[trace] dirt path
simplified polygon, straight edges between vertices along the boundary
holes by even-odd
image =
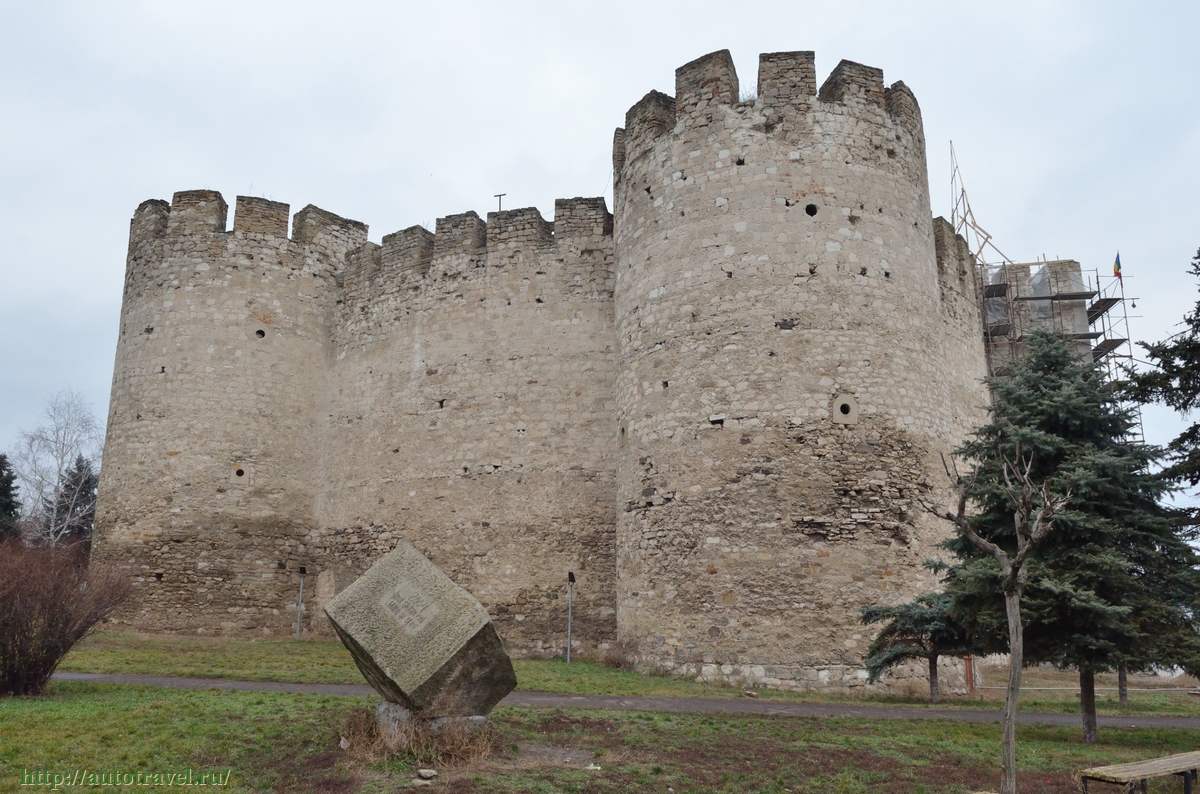
[[[514,691],[503,700],[501,705],[541,708],[577,708],[607,710],[656,711],[803,716],[846,717],[882,720],[895,719],[942,719],[976,723],[1001,721],[1001,712],[997,710],[941,709],[875,706],[840,703],[811,703],[742,698],[639,697],[631,696],[576,695]],[[61,672],[54,675],[54,680],[147,686],[180,689],[216,689],[238,691],[260,691],[364,697],[375,697],[375,691],[367,684],[312,684],[137,675]],[[1200,717],[1132,716],[1102,716],[1097,717],[1101,726],[1116,727],[1200,729]],[[1043,712],[1020,712],[1019,722],[1058,725],[1079,725],[1079,714]]]

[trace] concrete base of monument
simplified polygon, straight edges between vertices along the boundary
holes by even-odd
[[[422,718],[400,704],[383,701],[376,708],[376,722],[380,735],[388,746],[393,749],[405,749],[415,742],[455,734],[459,736],[467,736],[479,733],[487,724],[487,716],[457,716],[433,718]]]

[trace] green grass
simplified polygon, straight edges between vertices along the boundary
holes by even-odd
[[[461,794],[491,792],[778,792],[964,792],[997,786],[1000,726],[956,723],[942,720],[896,721],[502,708],[493,712],[498,754],[475,767],[443,768],[436,789]],[[41,699],[0,699],[0,790],[19,791],[22,771],[39,769],[135,772],[233,770],[230,791],[279,791],[390,792],[407,785],[414,772],[411,762],[358,762],[338,749],[339,736],[352,710],[371,706],[373,699],[259,693],[166,690],[144,687],[57,683]],[[1018,731],[1022,792],[1075,792],[1072,776],[1079,768],[1196,749],[1195,732],[1170,729],[1102,729],[1099,745],[1082,745],[1077,728],[1022,725]],[[539,759],[551,748],[575,748],[576,760],[566,766]],[[1152,785],[1151,792],[1176,791],[1178,782],[1171,780]],[[600,771],[586,771],[580,757],[600,765]],[[544,752],[534,757],[530,744]]]
[[[102,632],[78,644],[59,669],[86,672],[141,674],[313,683],[364,683],[346,648],[336,641],[311,639],[295,640],[152,636]],[[673,677],[640,675],[580,660],[568,665],[561,660],[514,660],[520,690],[569,694],[592,694],[622,696],[739,697],[740,690]],[[1115,692],[1100,691],[1097,701],[1099,713],[1200,716],[1200,698],[1186,693],[1133,693],[1129,710],[1119,710]],[[757,691],[761,698],[816,702],[851,702],[895,706],[930,707],[925,695],[871,694],[850,697],[817,693],[782,692],[763,689]],[[1078,712],[1078,697],[1074,692],[1023,692],[1021,704],[1024,711]],[[1025,686],[1073,686],[1078,682],[1071,673],[1033,669],[1025,672]],[[1001,708],[1003,692],[985,691],[984,699],[944,696],[941,708]],[[1003,684],[1002,671],[990,668],[985,673],[991,683]],[[1114,676],[1098,676],[1098,685],[1112,686]]]

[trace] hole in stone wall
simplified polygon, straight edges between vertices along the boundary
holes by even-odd
[[[780,320],[775,323],[776,327],[781,330],[789,331],[794,329],[796,325],[796,320],[791,318],[786,318]]]
[[[832,421],[837,424],[848,425],[854,425],[858,423],[859,419],[859,409],[857,401],[852,395],[846,394],[842,394],[835,398],[832,407]]]
[[[307,574],[306,566],[299,566],[299,572],[302,576]]]
[[[736,165],[741,166],[745,165],[745,161],[744,157],[740,157],[736,159]]]
[[[732,271],[726,271],[726,276],[728,279],[732,279],[733,275]]]
[[[618,442],[619,448],[625,446],[627,442],[627,429],[625,425],[621,424],[618,431]]]
[[[662,388],[666,390],[669,386],[669,381],[665,380],[663,381],[662,382]]]
[[[164,374],[166,373],[166,369],[165,366],[161,366],[160,369],[160,374]]]
[[[235,470],[235,475],[238,477],[242,477],[246,474],[245,473],[244,469],[240,468],[239,468]]]
[[[885,279],[890,279],[890,273],[889,271],[885,271],[884,274]]]
[[[260,339],[265,338],[266,334],[265,330],[259,329],[255,331],[255,336]]]
[[[710,416],[709,419],[710,425],[723,427],[725,419],[724,415],[716,415],[714,416]]]
[[[817,265],[810,265],[809,268],[809,276],[816,275],[817,271]]]
[[[285,569],[286,568],[286,564],[282,561],[278,561],[277,564],[277,568],[281,570]]]
[[[815,217],[818,213],[818,209],[817,205],[813,204],[808,204],[805,208],[806,214],[811,217]]]
[[[536,297],[536,303],[540,304],[544,303],[544,298],[540,297]]]
[[[862,267],[860,270],[859,275],[862,276],[866,276],[868,271],[866,267]]]
[[[146,334],[150,334],[153,333],[155,327],[151,326],[146,326],[143,332]]]
[[[156,581],[162,581],[163,577],[163,573],[161,572],[157,572],[156,571],[155,576]]]
[[[445,399],[441,399],[437,401],[438,403],[438,408],[440,409],[444,408]]]

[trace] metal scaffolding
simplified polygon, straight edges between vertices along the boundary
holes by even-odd
[[[1003,376],[1012,362],[1023,354],[1025,336],[1040,329],[1055,332],[1072,342],[1078,355],[1098,363],[1108,382],[1114,386],[1124,380],[1134,364],[1123,280],[1115,276],[1102,279],[1098,269],[1084,271],[1077,261],[1058,259],[1016,264],[995,246],[990,235],[975,219],[951,143],[952,224],[956,233],[965,239],[978,267],[979,301],[989,376]],[[1132,406],[1136,419],[1127,437],[1130,442],[1143,443],[1140,408]]]

